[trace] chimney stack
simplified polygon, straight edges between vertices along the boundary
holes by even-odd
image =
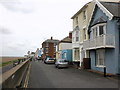
[[[53,40],[53,37],[51,37],[51,40]]]
[[[72,38],[72,32],[69,32],[69,38],[73,39]]]

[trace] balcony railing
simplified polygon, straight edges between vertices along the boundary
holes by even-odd
[[[84,41],[83,46],[83,48],[87,50],[88,48],[88,50],[92,49],[103,48],[115,48],[115,36],[113,35],[102,35],[100,36],[99,36],[91,40],[92,39],[90,39],[86,41]]]

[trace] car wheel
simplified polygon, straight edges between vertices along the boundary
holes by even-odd
[[[55,67],[57,68],[57,64]]]
[[[57,68],[60,69],[59,65],[58,64]]]

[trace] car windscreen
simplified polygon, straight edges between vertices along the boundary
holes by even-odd
[[[59,62],[66,62],[66,60],[59,60]]]
[[[50,58],[49,60],[55,60],[51,58]]]

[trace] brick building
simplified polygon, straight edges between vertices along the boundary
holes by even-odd
[[[54,40],[52,36],[51,39],[49,39],[45,40],[42,44],[43,52],[42,58],[45,59],[47,57],[45,56],[50,56],[52,58],[56,58],[56,45],[58,45],[59,41],[60,40],[55,39]]]

